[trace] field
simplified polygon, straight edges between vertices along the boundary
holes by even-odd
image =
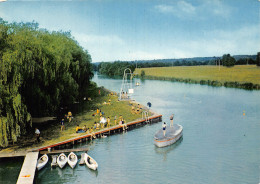
[[[145,78],[155,79],[170,80],[185,82],[193,83],[212,84],[218,86],[222,86],[233,87],[237,87],[246,88],[251,86],[254,89],[259,89],[260,83],[260,68],[255,65],[238,65],[233,67],[213,66],[185,66],[167,67],[145,68],[137,68],[134,72],[140,75],[142,70],[146,71],[145,72]]]

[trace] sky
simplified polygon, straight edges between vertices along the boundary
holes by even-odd
[[[48,29],[50,31],[70,31],[75,40],[85,49],[88,50],[93,62],[110,61],[114,61],[118,60],[125,61],[179,58],[199,57],[222,56],[223,54],[240,55],[253,55],[260,51],[260,0],[69,0],[33,0],[29,1],[25,0],[8,0],[5,2],[0,2],[0,17],[9,22],[30,22],[34,21],[39,23],[39,27]]]

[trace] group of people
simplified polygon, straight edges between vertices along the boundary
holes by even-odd
[[[140,114],[142,108],[140,104],[136,105],[138,106],[136,108],[132,103],[131,107],[132,105],[131,109],[131,113],[134,114]]]
[[[128,98],[128,93],[123,91],[121,93],[121,99],[128,99],[129,97]]]
[[[65,115],[65,118],[68,119],[69,124],[72,120],[73,116],[72,117],[72,112],[70,111],[69,110],[68,114]],[[61,131],[65,130],[65,120],[63,117],[60,123],[61,123]]]
[[[174,125],[173,127],[173,121],[174,115],[173,113],[170,117],[170,126],[173,130]],[[163,129],[163,133],[165,137],[166,134],[166,129],[167,125],[165,121],[162,125]]]

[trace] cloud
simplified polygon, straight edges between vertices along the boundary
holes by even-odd
[[[231,14],[231,12],[233,8],[227,5],[222,1],[218,0],[202,1],[203,3],[196,5],[196,6],[186,1],[181,0],[171,4],[163,4],[157,5],[153,8],[159,12],[165,14],[171,14],[179,18],[183,19],[192,18],[196,17],[196,19],[204,20],[205,16],[210,18],[212,16],[217,16],[225,18],[228,18]]]
[[[201,11],[203,11],[207,10],[207,13],[226,18],[230,16],[232,9],[233,8],[227,5],[222,1],[218,0],[212,0],[207,2],[206,3],[201,5],[200,8]]]
[[[184,1],[179,1],[181,2],[178,2],[177,6],[179,6],[177,7],[181,9],[180,10],[186,13],[187,13],[191,14],[195,12],[196,8],[191,4]]]
[[[169,5],[157,5],[156,7],[155,5],[155,10],[156,8],[159,12],[164,13],[176,13],[176,11],[174,7]]]
[[[174,5],[165,5],[167,4],[156,5],[155,8],[158,12],[166,14],[172,14],[178,17],[184,17],[195,14],[196,12],[196,7],[189,3],[185,1],[179,1]]]
[[[221,56],[224,54],[230,53],[231,55],[242,54],[256,54],[260,49],[260,44],[259,46],[260,38],[260,33],[258,25],[253,25],[255,26],[250,26],[242,27],[236,30],[215,30],[209,31],[205,33],[204,37],[195,38],[191,40],[183,40],[178,44],[178,48],[174,48],[173,51],[174,57],[178,57],[180,58],[187,57],[210,56]]]
[[[132,51],[130,52],[129,52],[124,60],[149,60],[158,59],[162,59],[165,57],[161,54],[153,53],[154,52],[138,51]]]
[[[73,35],[78,42],[83,44],[86,45],[98,44],[111,45],[115,44],[120,45],[124,44],[124,42],[121,38],[116,35],[98,35],[88,34],[78,33],[74,33]]]

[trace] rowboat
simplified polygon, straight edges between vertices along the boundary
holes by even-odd
[[[60,168],[62,168],[66,165],[67,161],[67,158],[65,154],[63,153],[61,153],[58,157],[57,162]]]
[[[85,153],[82,153],[81,155],[81,159],[80,160],[79,165],[81,165],[85,164],[85,160],[84,159]]]
[[[173,127],[167,126],[166,129],[166,133],[164,137],[163,130],[161,129],[158,131],[157,132],[154,137],[154,144],[159,147],[164,147],[170,145],[174,143],[182,137],[183,129],[183,127],[182,126],[178,124],[174,124]]]
[[[90,169],[95,170],[98,168],[98,165],[96,161],[86,153],[85,154],[84,158],[86,163],[86,164]]]
[[[77,155],[72,152],[68,155],[68,163],[72,169],[76,166],[78,160]]]
[[[48,158],[47,154],[42,155],[38,160],[37,163],[37,170],[39,170],[43,168],[48,162]]]
[[[56,167],[57,165],[57,161],[58,155],[52,155],[52,160],[51,167]]]

